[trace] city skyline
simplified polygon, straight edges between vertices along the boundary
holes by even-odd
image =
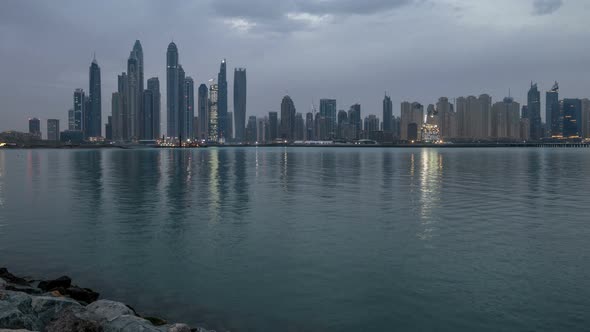
[[[172,40],[182,49],[184,68],[198,84],[217,76],[219,59],[228,58],[229,69],[248,67],[248,115],[260,116],[279,109],[280,100],[287,92],[293,98],[296,108],[306,111],[323,98],[332,98],[345,105],[361,103],[365,114],[380,114],[383,90],[387,91],[395,104],[404,100],[418,100],[425,104],[435,102],[441,95],[453,99],[457,96],[488,93],[496,100],[501,100],[510,88],[516,100],[525,105],[528,85],[531,80],[538,82],[543,106],[546,92],[556,80],[560,82],[563,97],[585,97],[588,80],[578,68],[588,62],[583,42],[571,44],[579,52],[540,52],[547,40],[554,41],[557,50],[584,32],[578,24],[562,24],[587,11],[580,1],[565,1],[554,8],[531,1],[515,4],[510,1],[510,14],[486,28],[471,22],[485,11],[497,16],[498,10],[482,3],[469,7],[462,1],[430,1],[430,5],[408,1],[377,4],[371,1],[357,14],[351,14],[351,5],[346,1],[320,8],[309,1],[299,9],[312,17],[325,15],[325,21],[311,23],[296,15],[286,19],[280,15],[290,8],[277,8],[280,23],[298,22],[284,31],[274,31],[265,23],[269,20],[254,10],[245,11],[242,26],[232,13],[228,1],[188,5],[180,1],[174,15],[160,12],[157,4],[145,3],[145,16],[178,21],[167,30],[153,31],[136,17],[130,17],[134,27],[108,39],[94,37],[88,26],[101,15],[79,23],[81,32],[71,32],[76,43],[67,47],[68,53],[58,47],[47,47],[48,42],[60,43],[51,37],[38,43],[46,54],[20,67],[26,72],[34,70],[38,79],[32,82],[20,80],[12,65],[2,64],[5,73],[0,107],[3,117],[0,130],[16,129],[26,130],[26,118],[34,116],[44,119],[57,117],[64,123],[68,123],[64,113],[70,108],[71,90],[78,87],[88,89],[87,69],[94,51],[102,70],[102,123],[106,123],[112,90],[116,92],[116,77],[126,66],[122,55],[134,40],[139,39],[143,44],[145,77],[159,77],[164,88],[165,72],[162,48]],[[389,36],[380,44],[384,55],[377,55],[372,45],[382,35],[380,26],[372,26],[376,34],[363,41],[352,51],[340,52],[357,34],[334,33],[334,27],[347,31],[365,21],[374,22],[378,16],[387,28],[398,27],[411,18],[422,20],[432,19],[435,9],[439,10],[446,20],[443,30],[469,26],[478,28],[475,37],[459,31],[457,41],[450,42],[447,48],[430,55],[422,45],[434,40],[418,38],[415,42]],[[31,1],[7,6],[1,24],[9,29],[20,24],[13,18],[28,10],[45,16],[38,24],[46,24],[63,15],[60,9]],[[21,42],[10,43],[20,36],[34,44],[38,37],[30,36],[30,29],[20,29],[7,38],[11,46],[1,46],[6,58],[17,64],[31,56],[28,47]],[[181,32],[194,21],[199,25],[209,23],[221,30],[219,42],[215,43],[203,32],[198,31],[191,37]],[[44,87],[39,94],[31,96],[36,115],[16,102],[22,91],[30,91],[35,85]],[[233,84],[228,83],[228,112],[233,111]],[[48,29],[64,29],[74,19],[66,15],[66,20],[56,27],[42,26]],[[116,28],[118,23],[98,24],[98,30],[105,31]],[[125,10],[130,4],[107,3],[107,8]],[[180,9],[199,17],[203,20],[187,20],[185,15],[179,14]],[[480,40],[466,48],[460,48],[472,36]],[[326,57],[327,46],[333,47],[338,61],[332,56]],[[411,58],[402,50],[405,44],[415,52]],[[195,7],[204,8],[211,16],[200,15]],[[350,16],[350,23],[342,23],[335,18]],[[278,46],[270,47],[260,39],[269,39]],[[162,110],[166,104],[166,92],[162,90]],[[496,45],[502,39],[506,47],[499,51]],[[167,128],[164,115],[161,128]],[[571,38],[561,38],[566,31]],[[544,120],[546,111],[542,108],[541,116]],[[248,22],[257,25],[248,29]],[[289,76],[288,82],[279,78]],[[294,41],[303,38],[300,45]],[[394,115],[400,111],[394,106]],[[427,25],[425,31],[434,30]]]

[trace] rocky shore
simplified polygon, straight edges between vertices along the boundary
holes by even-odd
[[[72,280],[66,276],[51,280],[35,280],[16,276],[12,274],[5,268],[0,268],[0,332],[14,331],[23,332],[31,331],[48,332],[154,332],[214,332],[199,328],[192,328],[185,324],[169,324],[164,319],[153,317],[145,317],[139,314],[131,307],[120,302],[99,299],[99,293],[87,288],[83,288],[72,284]]]

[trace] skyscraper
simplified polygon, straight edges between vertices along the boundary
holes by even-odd
[[[218,129],[218,140],[224,141],[226,138],[227,115],[228,109],[228,88],[226,74],[226,61],[227,60],[223,59],[220,66],[220,70],[218,74],[218,116],[218,123],[217,121]]]
[[[142,121],[140,108],[143,90],[140,91],[139,82],[140,84],[139,62],[134,51],[132,51],[127,62],[127,78],[126,101],[126,106],[129,120],[128,133],[128,139],[133,140],[141,139],[140,135],[141,123]]]
[[[37,118],[30,118],[29,121],[29,134],[33,135],[35,138],[40,139],[41,139],[41,135],[40,120]]]
[[[278,139],[279,131],[278,112],[269,112],[269,117],[268,115],[269,121],[269,141],[274,141],[277,137]]]
[[[214,142],[218,142],[219,136],[219,132],[218,125],[219,121],[218,112],[218,96],[219,88],[217,84],[212,84],[209,89],[209,113],[208,117],[209,121],[208,129],[209,135],[209,141]]]
[[[227,112],[226,121],[226,140],[230,141],[232,140],[234,136],[233,135],[234,131],[233,126],[234,117],[233,112]]]
[[[412,103],[406,102],[401,102],[401,140],[414,140],[421,141],[421,129],[423,125],[424,117],[424,108],[421,104],[416,102]]]
[[[392,101],[390,96],[386,95],[385,96],[383,102],[383,131],[386,132],[392,132],[392,115],[393,117],[392,108]]]
[[[150,126],[152,127],[145,130],[150,132],[144,136],[147,139],[156,139],[160,137],[161,133],[160,123],[161,105],[161,97],[159,80],[157,77],[153,77],[147,80],[147,90],[151,91],[151,107],[148,111],[151,119],[146,122],[146,126],[152,125]],[[146,108],[144,105],[144,111]]]
[[[302,113],[296,113],[295,115],[294,136],[294,140],[298,140],[300,141],[304,139],[304,132],[305,124]]]
[[[582,103],[580,99],[564,99],[560,104],[562,109],[563,119],[563,138],[578,138],[582,137]]]
[[[119,92],[114,92],[111,99],[112,121],[112,140],[119,141],[124,139],[123,126],[123,114],[122,116],[123,107],[122,98]]]
[[[590,99],[585,98],[581,100],[582,114],[582,137],[585,138],[590,138]]]
[[[256,116],[249,116],[248,122],[246,130],[246,134],[248,143],[253,144],[257,142],[258,135],[257,126],[257,120]]]
[[[296,110],[293,102],[291,98],[287,95],[282,99],[281,106],[280,132],[280,137],[286,140],[294,140],[295,117]]]
[[[320,116],[326,119],[325,132],[325,137],[321,137],[321,139],[327,139],[334,138],[336,129],[337,119],[336,120],[337,114],[337,105],[335,99],[320,99]]]
[[[307,114],[306,112],[306,122],[305,124],[306,128],[305,139],[308,140],[313,140],[315,139],[314,134],[314,125],[313,114],[312,112],[308,112]]]
[[[242,142],[244,139],[244,135],[246,116],[247,88],[246,69],[242,68],[236,68],[234,71],[234,79],[233,98],[235,118],[235,124],[234,128],[235,136],[235,140],[238,142]]]
[[[60,139],[60,131],[59,120],[57,119],[48,119],[47,122],[47,137],[48,141],[59,141]]]
[[[200,139],[207,139],[209,136],[209,110],[208,89],[205,84],[200,84],[198,91],[198,111],[199,129]]]
[[[83,131],[83,122],[85,110],[85,99],[86,101],[85,93],[83,89],[78,88],[74,92],[74,103],[73,107],[74,113],[74,130]]]
[[[68,112],[68,130],[72,131],[75,130],[75,113],[73,109],[69,109]]]
[[[454,111],[453,104],[450,103],[447,97],[440,97],[436,105],[436,108],[438,112],[439,126],[440,134],[440,138],[445,139],[453,138],[457,136],[457,125],[456,114]],[[401,117],[400,119],[400,138],[403,131],[401,124]]]
[[[491,136],[496,139],[503,140],[516,140],[521,139],[520,130],[520,104],[514,101],[514,99],[510,97],[505,97],[502,102],[494,103],[492,107],[492,129]]]
[[[361,107],[362,106],[358,103],[351,106],[349,112],[348,116],[349,122],[352,127],[352,131],[350,136],[352,136],[348,138],[357,139],[359,140],[362,129]]]
[[[95,57],[89,67],[89,93],[88,98],[89,98],[88,116],[84,117],[89,121],[86,125],[85,133],[85,137],[98,137],[102,136],[102,118],[101,95],[101,71]]]
[[[541,108],[540,93],[537,87],[537,83],[533,84],[531,81],[531,86],[528,92],[527,103],[527,118],[529,119],[530,131],[530,139],[534,141],[541,139],[544,135],[542,134],[541,121]]]
[[[183,125],[182,136],[186,138],[193,138],[193,129],[194,109],[195,105],[194,94],[194,80],[190,77],[186,77],[184,81],[184,103]]]
[[[562,136],[563,119],[560,113],[559,96],[559,87],[558,82],[555,82],[551,90],[546,92],[546,126],[548,133],[548,137],[558,137]]]
[[[179,99],[180,93],[179,88],[180,86],[178,69],[179,61],[179,56],[177,47],[175,43],[171,42],[168,47],[167,52],[167,136],[173,138],[179,136],[179,108],[180,104]]]
[[[182,65],[178,64],[178,79],[179,85],[178,89],[179,95],[178,99],[179,101],[179,112],[177,115],[177,122],[178,138],[183,140],[188,138],[185,131],[186,127],[185,121],[186,123],[187,103],[186,105],[187,99],[185,93],[185,72]]]
[[[112,141],[113,139],[113,128],[112,115],[107,117],[107,122],[105,125],[105,139],[108,141]]]

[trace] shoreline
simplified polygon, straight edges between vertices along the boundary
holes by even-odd
[[[78,331],[95,332],[135,331],[156,332],[215,332],[201,327],[192,327],[182,323],[170,323],[161,318],[141,315],[132,307],[122,302],[100,299],[100,294],[90,289],[76,286],[69,277],[63,276],[56,279],[40,280],[12,275],[6,268],[0,268],[0,331],[16,331],[74,332]]]

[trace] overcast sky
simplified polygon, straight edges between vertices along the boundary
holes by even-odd
[[[88,69],[95,51],[102,71],[103,122],[110,113],[111,93],[116,90],[117,74],[126,70],[126,61],[135,40],[140,39],[144,48],[145,78],[159,76],[162,90],[162,117],[165,121],[165,55],[168,43],[173,39],[179,49],[180,61],[186,72],[200,84],[215,76],[222,58],[228,60],[229,107],[232,111],[233,67],[246,67],[248,78],[248,115],[262,115],[279,109],[282,97],[288,93],[293,99],[298,112],[305,113],[322,98],[336,98],[339,109],[348,109],[352,103],[361,103],[363,116],[373,113],[380,117],[384,91],[388,92],[394,100],[394,113],[399,114],[399,103],[404,100],[435,103],[439,96],[455,97],[488,93],[496,100],[503,98],[510,88],[517,101],[526,104],[526,93],[531,81],[537,82],[543,94],[558,79],[563,97],[590,97],[590,1],[586,0],[160,0],[111,0],[91,1],[69,0],[1,0],[0,8],[0,130],[26,130],[28,117],[41,117],[44,135],[46,118],[60,118],[62,130],[66,128],[67,110],[72,107],[73,91],[76,87],[88,90]]]

